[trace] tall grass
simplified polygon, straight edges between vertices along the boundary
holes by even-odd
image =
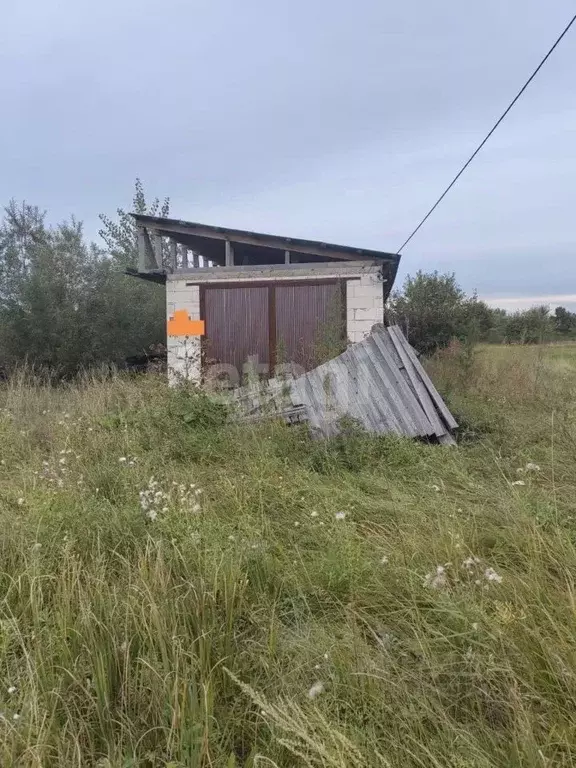
[[[576,348],[482,350],[465,361],[454,350],[432,362],[433,372],[465,426],[458,450],[356,434],[332,442],[311,441],[303,428],[269,424],[254,428],[228,424],[223,409],[197,393],[169,391],[161,379],[93,378],[56,390],[24,377],[11,381],[0,395],[0,766],[135,768],[214,766],[412,767],[567,766],[576,765],[576,540],[575,536]]]

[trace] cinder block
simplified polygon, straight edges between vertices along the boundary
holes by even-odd
[[[200,308],[199,304],[191,304],[184,302],[178,306],[178,309],[187,311],[191,319],[200,319],[199,314],[200,316]]]
[[[183,297],[188,298],[199,299],[199,286],[186,286],[184,285],[173,288],[169,291],[167,291],[167,296],[177,297],[180,301]]]
[[[357,332],[367,332],[369,333],[372,327],[377,321],[370,320],[368,321],[356,321],[353,330]]]
[[[347,326],[346,330],[348,335],[355,338],[357,334],[369,333],[374,323],[366,323],[362,324],[354,323]]]
[[[347,296],[347,310],[364,309],[368,308],[373,306],[374,298],[369,296]]]
[[[383,314],[382,310],[381,310],[376,307],[371,307],[364,309],[358,309],[354,310],[354,320],[357,322],[369,322],[373,323],[381,321]]]
[[[356,289],[361,287],[361,284],[359,280],[349,280],[347,282],[346,289],[347,297],[351,297],[356,296]]]
[[[355,287],[353,296],[356,298],[375,298],[383,295],[381,285],[360,285]]]
[[[357,343],[363,340],[369,334],[370,330],[362,331],[357,330],[348,335],[349,339],[352,343]]]

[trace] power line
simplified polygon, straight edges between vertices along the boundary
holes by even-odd
[[[411,240],[439,205],[484,146],[520,98],[562,40],[576,20],[576,15],[574,15],[552,46],[512,101],[482,141],[450,183],[424,217],[396,252],[398,255],[402,250]]]

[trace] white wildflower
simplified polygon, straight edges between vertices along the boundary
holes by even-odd
[[[308,690],[308,697],[311,699],[315,699],[319,695],[323,693],[325,689],[324,683],[318,681]]]
[[[20,715],[18,713],[14,713],[12,718],[15,722],[16,721],[20,719]]]
[[[122,456],[117,460],[121,463],[125,463],[127,460],[127,458],[123,456]]]
[[[198,503],[194,503],[192,507],[192,511],[193,513],[197,513],[200,512],[201,508],[201,507]]]
[[[540,466],[537,464],[532,462],[528,462],[525,467],[525,470],[528,472],[533,471],[531,472],[536,472],[540,471]]]
[[[203,490],[199,488],[196,488],[194,492],[197,496],[202,494],[203,492]]]
[[[17,503],[20,507],[21,506],[24,504],[24,498],[20,497],[17,499]]]
[[[151,521],[155,521],[157,519],[158,515],[157,511],[153,509],[149,509],[146,514],[147,518]]]
[[[229,535],[228,538],[229,541],[233,541],[235,540],[235,536],[233,535]]]
[[[295,527],[299,527],[300,526],[300,522],[299,521],[295,521],[294,524]]]
[[[7,688],[8,695],[9,693],[10,695],[16,692],[17,689],[16,686],[12,685]]]
[[[387,555],[383,555],[380,561],[380,563],[384,565],[389,563],[389,558]]]
[[[324,659],[327,660],[329,659],[329,655],[326,651],[323,656]]]
[[[462,562],[462,568],[465,568],[467,570],[473,570],[475,566],[477,566],[480,562],[479,558],[475,556],[471,556],[467,558]]]
[[[430,573],[425,576],[424,585],[425,586],[435,589],[441,589],[448,585],[447,578],[445,572],[445,567],[441,565],[437,565],[435,573]]]
[[[497,583],[502,583],[503,577],[496,572],[493,568],[489,567],[484,571],[484,577],[489,581]]]
[[[473,622],[471,626],[474,631],[477,631],[479,628],[479,623],[477,622]]]
[[[436,492],[440,492],[440,490],[441,490],[439,486],[435,484],[434,484],[430,487]]]
[[[527,484],[522,480],[516,480],[511,483],[512,486],[524,486]]]
[[[167,513],[169,510],[169,508],[167,507],[163,507],[162,510],[163,513]]]
[[[321,665],[320,664],[316,664],[314,667],[315,670],[319,670],[321,667]]]
[[[335,519],[338,520],[344,520],[346,517],[346,512],[340,511],[335,514]]]
[[[32,549],[35,551],[38,551],[42,546],[43,545],[39,542],[37,542],[33,545]]]
[[[381,633],[377,633],[377,638],[383,647],[388,647],[394,642],[395,638],[392,633],[383,632]]]
[[[311,517],[313,518],[318,517],[318,513],[319,514],[316,510],[313,510],[310,514]]]

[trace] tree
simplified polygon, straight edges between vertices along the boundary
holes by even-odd
[[[137,268],[138,262],[136,225],[129,213],[122,208],[117,208],[117,221],[113,220],[105,214],[100,214],[99,218],[103,225],[99,232],[106,245],[108,252],[113,260],[125,268]],[[143,215],[158,216],[165,218],[169,216],[170,202],[167,196],[161,204],[159,198],[155,198],[149,206],[146,201],[143,184],[138,177],[135,182],[135,189],[130,212]]]
[[[16,301],[22,281],[29,275],[32,263],[34,250],[38,244],[45,241],[46,237],[45,214],[36,207],[23,202],[19,205],[13,198],[4,209],[4,218],[0,227],[0,302],[2,307],[7,308]]]
[[[457,283],[454,274],[440,274],[436,271],[428,274],[418,271],[415,277],[407,276],[402,291],[393,294],[390,304],[390,309],[394,318],[404,329],[411,344],[424,354],[430,354],[437,348],[445,346],[463,330],[465,295]]]
[[[19,206],[12,202],[6,207],[4,220],[0,229],[0,272],[8,278],[4,286],[0,308],[0,344],[3,365],[10,367],[25,359],[63,374],[71,373],[81,365],[90,365],[93,361],[90,325],[85,310],[87,299],[90,295],[95,271],[102,255],[94,245],[87,246],[84,241],[81,223],[73,219],[54,228],[46,227],[43,216],[36,207],[23,204]]]
[[[576,329],[576,314],[570,312],[564,307],[559,306],[556,307],[553,319],[554,328],[558,333],[567,334]]]
[[[53,227],[46,225],[46,215],[34,206],[13,201],[6,206],[0,228],[0,367],[9,368],[25,360],[50,368],[57,375],[72,375],[81,368],[107,363],[122,363],[127,356],[143,352],[165,340],[165,297],[163,287],[126,275],[126,268],[137,263],[135,229],[131,218],[123,209],[119,209],[117,222],[103,216],[103,234],[107,251],[85,241],[81,222],[72,219]],[[168,215],[168,200],[161,207],[157,200],[147,207],[141,182],[137,181],[134,206],[137,211]]]
[[[492,331],[496,323],[497,315],[498,310],[493,310],[474,293],[471,297],[464,300],[461,307],[462,315],[462,325],[458,333],[459,338],[463,335],[471,342],[475,342],[487,339]]]
[[[113,220],[104,214],[99,215],[103,225],[99,233],[106,245],[110,259],[102,263],[93,300],[93,312],[106,318],[106,323],[101,329],[102,345],[109,350],[112,360],[118,361],[130,355],[144,353],[152,347],[165,343],[165,321],[166,316],[165,293],[163,286],[125,274],[128,268],[136,269],[138,262],[136,226],[131,216],[122,208],[117,208],[117,219]],[[136,178],[132,207],[134,213],[165,217],[169,216],[169,198],[165,198],[162,205],[157,197],[148,206],[142,182]]]
[[[513,342],[524,344],[534,344],[541,343],[549,339],[551,330],[551,325],[549,317],[549,307],[545,306],[537,306],[524,311],[520,311],[509,316],[506,331],[507,340]]]

